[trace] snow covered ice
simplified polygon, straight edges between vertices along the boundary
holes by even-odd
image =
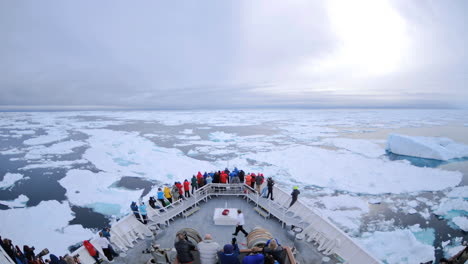
[[[431,159],[442,160],[446,161],[447,160],[458,158],[468,157],[468,145],[460,144],[448,138],[406,136],[397,134],[391,134],[388,138],[388,142],[387,149],[391,152],[396,154]]]
[[[235,166],[248,172],[261,172],[268,176],[273,176],[278,186],[288,190],[294,185],[300,185],[302,198],[350,235],[357,238],[369,251],[387,263],[418,263],[435,258],[434,232],[445,232],[431,228],[412,227],[399,223],[397,215],[409,216],[425,224],[435,213],[448,223],[451,232],[460,232],[466,228],[468,186],[462,170],[418,167],[405,160],[390,160],[386,153],[386,142],[389,150],[396,153],[398,148],[408,152],[397,154],[450,161],[464,156],[467,141],[402,135],[387,141],[388,132],[398,133],[400,128],[416,129],[444,125],[458,120],[461,129],[466,129],[468,113],[462,111],[404,110],[289,110],[283,111],[270,110],[266,111],[245,111],[151,112],[147,111],[20,113],[0,113],[0,154],[8,168],[0,177],[0,203],[7,208],[0,211],[0,233],[20,244],[34,244],[37,248],[46,247],[60,255],[66,252],[68,246],[91,237],[95,232],[78,225],[68,225],[75,216],[71,206],[88,208],[109,218],[128,214],[130,202],[138,200],[143,193],[142,189],[132,190],[114,185],[123,177],[138,177],[159,185],[189,178],[199,171],[211,171]],[[34,180],[56,178],[58,188],[64,191],[62,200],[37,201],[37,206],[26,207],[35,197],[19,193],[22,186],[32,180],[31,175]],[[38,224],[48,211],[53,211],[55,219],[43,227]],[[390,218],[385,218],[379,208],[387,208],[392,214]],[[451,242],[443,250],[453,250],[461,243]],[[12,189],[18,192],[7,196]],[[26,215],[34,215],[29,221]]]

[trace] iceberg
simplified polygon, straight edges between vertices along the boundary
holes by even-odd
[[[457,143],[448,138],[434,137],[411,136],[396,134],[390,134],[387,141],[387,150],[395,154],[430,159],[446,161],[451,159],[468,157],[468,146],[463,144]]]

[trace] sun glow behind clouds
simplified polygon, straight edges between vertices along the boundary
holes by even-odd
[[[397,71],[402,65],[402,61],[407,51],[409,44],[409,38],[406,32],[406,28],[405,21],[389,3],[385,0],[366,0],[352,1],[330,0],[327,8],[331,26],[337,38],[336,48],[334,52],[320,60],[315,60],[303,69],[309,72],[324,73],[332,73],[341,72],[350,73],[354,76],[360,76],[379,75],[391,73]]]

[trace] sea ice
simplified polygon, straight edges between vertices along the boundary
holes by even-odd
[[[468,212],[468,200],[465,200],[461,198],[449,199],[451,198],[446,198],[442,199],[439,205],[434,207],[434,213],[438,215],[444,215],[450,212],[451,211],[463,211]]]
[[[1,151],[0,150],[0,154],[5,155],[12,155],[21,154],[25,152],[26,151],[21,149],[15,148],[11,148],[13,149],[9,149]]]
[[[81,147],[86,145],[86,143],[78,141],[71,140],[69,141],[68,141],[56,143],[48,147],[38,146],[32,147],[29,152],[25,155],[25,158],[29,160],[32,159],[39,159],[43,157],[45,155],[62,155],[72,153],[74,148]]]
[[[215,131],[217,132],[213,132],[208,135],[209,139],[215,142],[227,142],[234,141],[237,139],[237,135],[232,133],[226,133],[222,131]]]
[[[378,231],[373,233],[363,233],[361,237],[357,239],[361,244],[382,261],[389,264],[401,264],[406,263],[411,264],[416,263],[420,263],[434,260],[434,248],[432,244],[428,244],[429,241],[422,241],[418,240],[415,234],[418,230],[412,229],[414,230],[406,229],[400,229],[388,232],[382,232]]]
[[[21,246],[24,245],[35,246],[38,251],[44,248],[48,248],[50,252],[59,255],[64,255],[68,250],[68,246],[90,238],[95,235],[89,229],[85,229],[80,225],[67,225],[74,217],[69,205],[67,202],[61,203],[55,201],[43,201],[38,205],[34,207],[21,208],[6,210],[0,210],[0,232],[3,238],[9,238],[16,244]]]
[[[323,142],[327,145],[334,146],[338,148],[342,148],[351,151],[351,152],[361,154],[367,157],[376,158],[385,154],[385,149],[377,144],[374,143],[368,140],[359,139],[339,138],[326,138]]]
[[[117,176],[131,176],[140,177],[143,175],[148,178],[153,179],[166,183],[171,183],[189,178],[199,170],[213,170],[218,169],[210,163],[206,161],[197,160],[187,156],[180,150],[173,148],[165,148],[157,146],[154,143],[134,132],[127,132],[99,129],[94,130],[81,130],[90,136],[88,139],[89,147],[83,155],[83,158],[91,162],[99,169],[105,172],[112,173]]]
[[[460,229],[466,232],[468,232],[468,217],[457,216],[457,217],[452,218],[452,222],[457,225]]]
[[[6,173],[4,176],[2,181],[0,181],[0,189],[5,189],[13,186],[16,182],[20,180],[24,177],[22,174],[14,173]]]
[[[184,130],[179,133],[183,134],[193,134],[193,129],[184,129]]]
[[[443,160],[448,160],[456,158],[468,157],[468,146],[463,144],[457,143],[448,138],[431,137],[409,136],[397,134],[392,134],[388,136],[387,149],[391,152],[396,154],[430,159]]]
[[[401,193],[423,191],[435,191],[455,186],[462,180],[462,173],[455,171],[446,171],[439,169],[415,167],[406,162],[367,158],[353,153],[341,153],[316,147],[296,146],[279,150],[245,155],[244,158],[253,160],[259,163],[272,164],[277,171],[273,175],[277,174],[281,175],[278,171],[287,171],[288,177],[303,183],[359,193],[379,194],[384,193]],[[264,169],[273,170],[270,166]]]
[[[447,197],[456,198],[468,198],[468,186],[459,186],[454,188],[449,192],[447,193]]]
[[[361,219],[364,214],[369,212],[369,207],[367,203],[363,198],[347,195],[340,195],[338,196],[327,196],[321,197],[314,203],[319,203],[324,205],[326,209],[320,209],[321,213],[326,216],[333,222],[338,225],[342,229],[348,233],[355,235],[359,233],[359,229],[361,225]],[[314,200],[310,200],[308,203],[314,202]]]
[[[81,160],[66,160],[60,161],[42,160],[34,161],[40,163],[35,163],[19,168],[19,170],[27,170],[41,168],[55,168],[59,167],[66,168],[70,168],[74,166],[75,165],[88,163],[88,161],[83,159],[79,159]]]
[[[26,196],[22,194],[21,194],[14,200],[6,200],[1,201],[0,199],[0,204],[6,205],[7,206],[11,208],[14,208],[25,207],[26,204],[29,200],[30,199]]]
[[[65,139],[68,135],[69,134],[65,131],[60,129],[51,129],[47,131],[48,133],[47,135],[43,135],[26,140],[23,143],[26,145],[41,145],[56,142]]]
[[[71,204],[91,208],[97,212],[108,215],[120,215],[128,212],[131,201],[137,201],[141,195],[142,190],[129,190],[121,188],[113,187],[112,184],[119,180],[121,176],[111,173],[103,172],[95,173],[85,170],[71,170],[67,172],[66,177],[62,178],[59,182],[66,190],[66,195]]]

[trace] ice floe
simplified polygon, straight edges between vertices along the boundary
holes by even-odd
[[[71,168],[76,165],[89,163],[88,162],[88,161],[83,159],[77,160],[72,160],[54,161],[47,159],[43,159],[39,160],[33,161],[36,162],[25,166],[21,168],[18,169],[21,170],[28,170],[42,168]]]
[[[16,173],[6,173],[4,176],[2,181],[0,181],[0,189],[5,189],[13,186],[16,182],[20,180],[24,177],[22,174]]]
[[[361,244],[382,261],[389,264],[420,263],[434,260],[434,247],[432,246],[434,235],[432,230],[427,231],[419,228],[420,227],[413,227],[409,229],[398,229],[393,231],[385,232],[377,231],[373,233],[363,233],[361,237],[357,239]]]
[[[7,206],[11,208],[14,208],[25,207],[27,202],[29,201],[29,199],[26,195],[20,194],[17,199],[11,200],[0,200],[0,204],[6,205]]]
[[[382,193],[398,193],[441,190],[456,186],[461,180],[463,175],[459,172],[437,169],[416,167],[404,162],[368,158],[352,153],[340,153],[316,147],[297,146],[275,151],[246,155],[245,158],[273,165],[277,168],[288,172],[289,177],[301,182],[314,185],[359,193],[377,194]]]
[[[342,229],[348,233],[354,235],[358,234],[361,223],[361,219],[363,215],[369,212],[369,207],[366,201],[362,197],[358,197],[347,195],[341,195],[337,196],[330,196],[320,197],[315,203],[322,204],[325,208],[320,210],[321,213],[328,218]],[[314,202],[314,200],[309,200],[308,202],[309,204]]]
[[[47,131],[47,135],[43,135],[29,139],[25,140],[23,143],[26,145],[41,145],[56,142],[64,139],[68,137],[68,133],[66,131],[58,129],[52,129]]]
[[[448,138],[431,137],[411,136],[396,134],[392,134],[388,136],[387,149],[391,152],[396,154],[438,160],[448,160],[458,158],[468,157],[468,145],[457,143]]]
[[[237,135],[232,133],[226,133],[222,131],[215,131],[217,132],[213,132],[208,135],[209,139],[215,142],[224,142],[235,141],[237,137]]]
[[[194,159],[187,156],[181,151],[177,149],[159,147],[149,140],[138,135],[138,133],[117,131],[102,129],[94,130],[81,130],[90,136],[88,140],[89,146],[82,157],[94,164],[98,169],[121,176],[128,176],[145,177],[167,183],[171,183],[189,178],[199,170],[213,170],[217,168],[210,163]]]
[[[467,200],[460,198],[456,198],[452,199],[448,198],[443,198],[445,199],[442,199],[440,204],[436,206],[435,207],[434,213],[440,215],[444,215],[450,212],[451,211],[463,211],[468,212],[468,200]]]
[[[457,237],[447,241],[443,242],[443,245],[444,257],[449,258],[453,257],[455,255],[461,251],[466,247],[462,245],[463,238],[461,237]]]
[[[0,150],[0,154],[5,155],[14,155],[21,154],[25,152],[26,151],[21,149],[15,148],[11,148],[13,149],[9,149],[1,151]]]
[[[69,223],[74,217],[69,205],[67,202],[61,203],[57,201],[44,201],[34,207],[21,208],[6,210],[0,210],[0,217],[1,221],[0,230],[2,237],[11,239],[15,244],[35,246],[39,251],[44,248],[48,248],[50,252],[59,255],[64,255],[68,250],[68,246],[92,237],[94,234],[88,229],[83,228],[81,225],[69,225]]]
[[[45,155],[60,155],[72,153],[74,148],[85,146],[87,144],[84,142],[71,140],[69,141],[68,141],[56,143],[48,147],[36,146],[31,148],[25,156],[26,159],[39,159],[43,157]]]
[[[97,212],[107,215],[114,215],[119,216],[128,212],[131,201],[137,201],[140,197],[142,193],[142,190],[129,190],[113,186],[111,185],[120,179],[119,175],[103,172],[95,173],[85,170],[71,170],[67,172],[66,177],[62,178],[59,182],[66,190],[66,195],[69,201],[74,205],[90,208]]]
[[[447,197],[456,198],[460,197],[463,198],[468,198],[468,186],[459,186],[454,188],[449,192],[447,193]]]
[[[458,216],[453,218],[452,217],[452,222],[457,225],[460,229],[466,232],[468,232],[468,217]]]
[[[379,145],[372,142],[368,140],[359,139],[339,138],[327,138],[323,141],[325,145],[334,146],[338,148],[342,148],[351,151],[351,152],[361,154],[367,157],[375,158],[383,155],[386,153],[384,148]]]

